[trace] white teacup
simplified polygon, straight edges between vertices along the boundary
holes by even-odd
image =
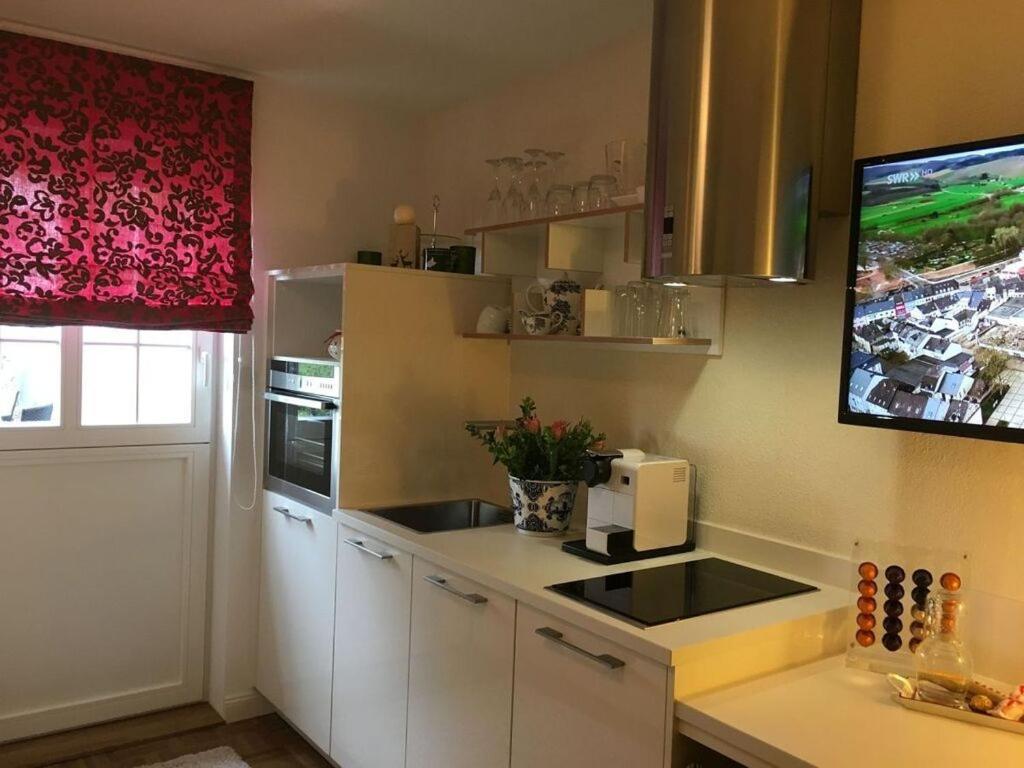
[[[503,334],[508,333],[511,311],[509,307],[501,307],[489,305],[482,310],[477,321],[476,330],[477,333],[495,334]]]

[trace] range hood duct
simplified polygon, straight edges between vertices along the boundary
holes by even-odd
[[[803,282],[812,278],[818,216],[849,214],[854,116],[861,8],[861,0],[655,0],[647,170],[644,278],[666,282],[721,284],[725,282]]]

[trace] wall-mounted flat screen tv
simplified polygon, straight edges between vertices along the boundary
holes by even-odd
[[[839,421],[844,423],[1024,442],[1024,135],[858,160],[855,172]]]

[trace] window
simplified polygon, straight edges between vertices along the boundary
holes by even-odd
[[[60,401],[61,361],[61,329],[11,326],[0,326],[0,428],[52,426],[61,424]]]
[[[195,333],[188,331],[144,331],[86,327],[82,333],[82,360],[81,423],[86,426],[104,425],[185,424],[192,421],[193,345]]]
[[[215,335],[206,332],[137,330],[102,327],[34,327],[0,326],[0,449],[46,448],[208,442],[210,437],[210,364]]]

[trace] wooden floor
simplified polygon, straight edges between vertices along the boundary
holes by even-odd
[[[150,719],[171,714],[184,723],[195,722],[200,714],[193,710],[184,720],[175,712],[139,718],[8,745],[0,746],[0,768],[135,768],[223,746],[231,747],[253,768],[329,768],[330,764],[275,714],[231,724],[204,725],[188,730],[156,736],[146,735],[160,729]],[[123,746],[107,747],[112,742]]]

